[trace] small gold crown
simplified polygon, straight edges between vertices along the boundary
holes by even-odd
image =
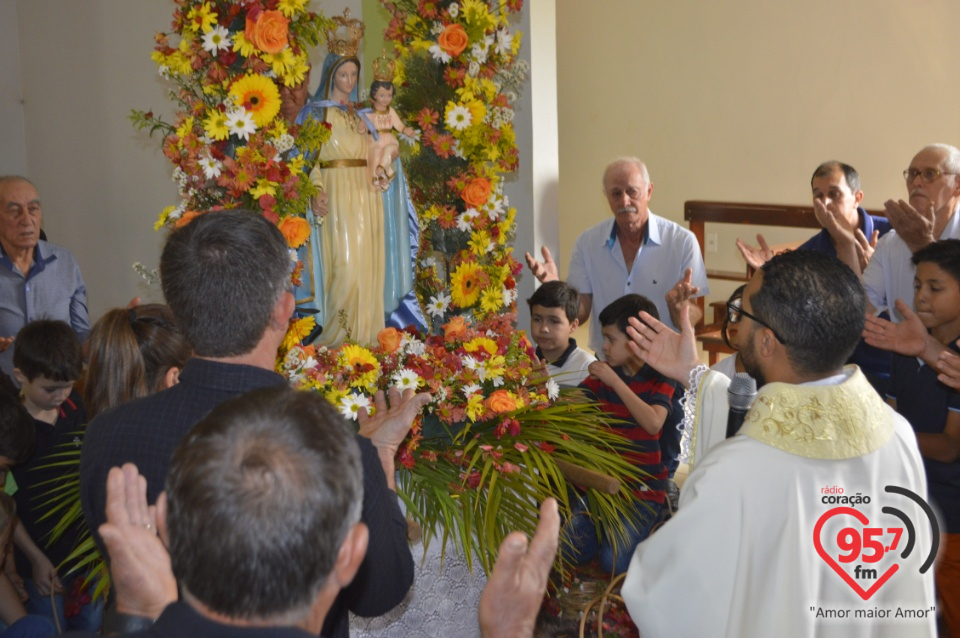
[[[396,63],[394,60],[386,56],[386,49],[382,49],[382,56],[374,59],[373,64],[373,73],[375,81],[381,81],[392,82],[394,78]]]
[[[365,27],[362,21],[358,19],[350,19],[350,9],[345,7],[343,17],[337,16],[333,17],[332,21],[335,25],[333,29],[327,29],[328,52],[343,56],[355,57],[359,49],[359,41],[364,36]]]

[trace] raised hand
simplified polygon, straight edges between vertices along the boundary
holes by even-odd
[[[680,323],[682,334],[677,333],[644,311],[640,313],[640,320],[632,317],[626,331],[631,340],[627,345],[635,354],[662,374],[687,386],[690,372],[700,363],[697,352],[695,334],[689,318],[690,306],[686,305],[680,310]]]
[[[934,241],[935,211],[932,204],[924,210],[919,210],[903,200],[894,201],[890,199],[884,203],[886,215],[897,234],[905,242],[913,253]]]
[[[759,244],[758,248],[753,247],[738,238],[736,244],[742,255],[749,266],[756,270],[760,269],[764,264],[772,258],[774,254],[767,244],[762,234],[756,236]]]
[[[859,228],[855,232],[855,236],[857,243],[857,253],[861,268],[861,272],[865,271],[875,250],[879,236],[879,230],[874,230],[869,240]]]
[[[699,293],[699,287],[692,285],[692,268],[687,268],[677,284],[666,293],[665,298],[671,318],[674,325],[679,325],[679,313],[682,306],[687,305],[688,301],[696,297]]]
[[[559,279],[558,269],[556,264],[553,259],[549,249],[544,245],[541,250],[543,258],[543,262],[538,261],[528,252],[525,253],[526,262],[533,275],[542,283]]]
[[[901,322],[897,323],[872,315],[867,315],[864,329],[862,336],[868,345],[907,356],[921,356],[926,348],[928,335],[927,330],[919,318],[906,303],[898,299],[895,303],[896,308],[903,318]]]
[[[482,635],[486,638],[532,638],[537,616],[543,600],[549,575],[558,547],[560,520],[556,501],[550,497],[541,505],[539,522],[533,540],[528,543],[526,536],[520,532],[513,532],[505,538],[500,547],[498,559],[482,594],[479,605],[479,618]]]
[[[110,558],[110,571],[116,599],[117,610],[122,613],[153,618],[157,618],[166,606],[178,598],[177,586],[172,570],[169,554],[157,534],[157,520],[156,507],[147,505],[145,478],[140,475],[135,465],[128,463],[121,468],[111,468],[107,478],[106,523],[100,526],[99,531]]]

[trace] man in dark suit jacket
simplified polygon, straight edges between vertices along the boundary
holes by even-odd
[[[109,468],[134,462],[146,478],[149,502],[154,502],[161,491],[175,447],[193,425],[226,400],[255,389],[286,383],[274,370],[276,353],[288,326],[294,303],[290,288],[290,258],[284,238],[275,226],[255,213],[237,210],[206,213],[171,234],[162,252],[160,267],[163,292],[180,326],[194,348],[194,355],[181,372],[178,384],[162,392],[102,413],[88,427],[81,458],[81,501],[88,526],[95,531],[105,521],[106,481]],[[340,593],[327,616],[322,636],[348,637],[348,610],[362,616],[378,616],[401,603],[413,581],[413,563],[406,535],[406,523],[393,490],[395,451],[428,396],[409,394],[362,427],[363,436],[357,436],[363,468],[363,505],[361,519],[369,530],[369,550],[352,584]]]

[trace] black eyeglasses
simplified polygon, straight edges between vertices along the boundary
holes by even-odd
[[[727,302],[727,316],[729,324],[735,324],[740,322],[742,316],[747,316],[755,322],[765,327],[770,330],[781,344],[787,345],[786,341],[767,323],[754,315],[744,310],[741,306],[741,300],[736,300],[732,302]]]

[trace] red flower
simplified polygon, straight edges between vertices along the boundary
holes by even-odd
[[[439,123],[439,113],[436,111],[425,106],[417,115],[415,118],[416,123],[424,130],[433,125]]]
[[[463,86],[466,74],[466,70],[462,68],[458,69],[448,66],[444,72],[444,81],[453,88],[459,88]]]
[[[433,146],[436,154],[441,158],[446,159],[453,155],[453,151],[455,140],[452,135],[447,134],[437,136]]]

